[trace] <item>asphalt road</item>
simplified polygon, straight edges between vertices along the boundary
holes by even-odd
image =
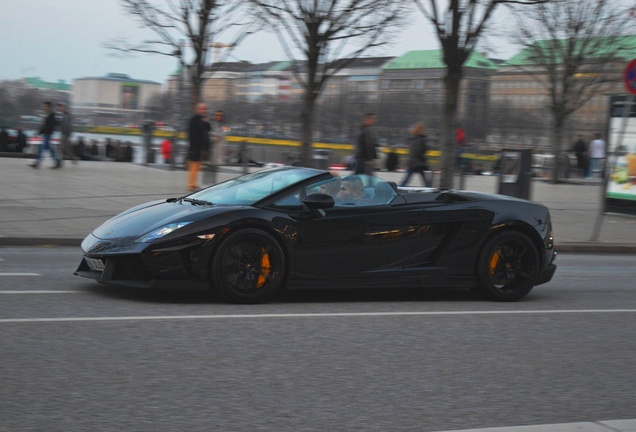
[[[224,304],[199,284],[163,284],[150,291],[100,285],[71,275],[80,260],[79,248],[0,248],[0,431],[212,431],[425,431],[636,418],[636,256],[559,255],[555,280],[537,288],[523,301],[511,304],[479,301],[466,290],[291,291],[269,305],[247,306]]]

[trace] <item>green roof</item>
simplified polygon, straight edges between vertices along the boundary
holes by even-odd
[[[411,51],[386,63],[381,69],[385,70],[416,69],[435,69],[446,68],[443,58],[443,54],[442,50],[418,50]],[[498,67],[494,62],[474,50],[464,65],[465,68],[485,69],[496,70]]]
[[[594,50],[594,57],[602,57],[606,56],[610,53],[617,56],[621,60],[630,61],[636,57],[636,36],[631,35],[627,36],[621,36],[615,39],[616,44],[612,46],[610,50],[608,45],[602,42],[603,38],[599,38],[598,46],[605,49]],[[538,46],[541,50],[547,47],[554,41],[550,40],[541,40],[536,42],[531,46],[526,48],[504,63],[500,66],[525,66],[537,63],[532,60],[533,47]],[[565,43],[568,39],[561,39],[559,43]],[[621,47],[614,53],[617,44]]]
[[[29,85],[41,89],[55,90],[60,91],[70,91],[71,87],[70,85],[63,81],[55,82],[57,83],[46,82],[37,77],[28,77],[23,80]]]
[[[291,67],[291,61],[281,61],[276,63],[267,70],[272,71],[279,71],[287,69],[290,65]]]

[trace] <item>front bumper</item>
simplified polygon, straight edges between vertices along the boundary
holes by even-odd
[[[207,280],[207,264],[209,260],[209,248],[207,243],[202,241],[179,241],[168,244],[164,243],[145,244],[141,243],[131,243],[129,239],[111,240],[102,240],[90,234],[81,245],[85,255],[74,274],[80,276],[90,278],[102,283],[141,287],[150,287],[156,280],[194,280],[203,281]]]
[[[98,258],[85,256],[80,263],[74,274],[80,276],[90,278],[102,283],[149,288],[153,283],[155,279],[147,270],[139,257],[121,257],[115,256]]]

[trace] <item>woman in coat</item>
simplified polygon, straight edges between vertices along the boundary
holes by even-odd
[[[410,137],[408,138],[409,152],[407,167],[407,172],[400,186],[406,186],[411,176],[415,173],[419,173],[422,178],[423,184],[426,188],[427,184],[426,177],[424,172],[427,168],[426,160],[427,142],[425,132],[425,127],[423,123],[417,123],[410,129]]]

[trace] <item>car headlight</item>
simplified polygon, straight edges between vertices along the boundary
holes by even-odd
[[[136,240],[138,242],[149,243],[166,235],[171,233],[176,230],[185,226],[191,223],[193,221],[185,221],[181,222],[171,223],[150,232],[144,235]]]

